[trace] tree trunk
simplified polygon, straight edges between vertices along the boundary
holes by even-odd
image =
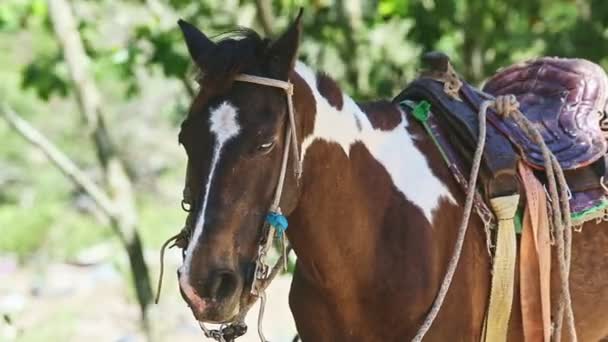
[[[346,79],[353,89],[359,89],[359,76],[356,62],[358,58],[358,45],[354,35],[356,35],[358,19],[352,17],[344,0],[338,0],[336,3],[337,17],[344,39],[344,44],[339,45],[338,49],[340,56],[346,67]],[[351,7],[355,7],[352,3]]]
[[[93,140],[99,162],[103,168],[106,188],[115,208],[115,214],[111,219],[112,227],[121,240],[128,253],[134,284],[144,323],[147,319],[147,309],[153,298],[148,271],[143,255],[140,239],[136,228],[137,224],[137,216],[132,185],[123,163],[119,157],[106,128],[105,122],[101,109],[101,97],[94,81],[89,73],[89,59],[85,52],[70,5],[66,0],[49,0],[49,12],[55,35],[63,50],[63,54],[72,80],[82,115]]]
[[[463,73],[466,79],[474,84],[478,84],[483,80],[485,67],[484,48],[485,43],[482,36],[474,33],[483,31],[483,19],[479,13],[484,13],[483,2],[474,1],[469,4],[469,9],[463,23],[464,28],[463,57]]]
[[[272,36],[272,32],[274,20],[272,5],[272,1],[268,0],[256,0],[255,2],[256,8],[258,15],[257,17],[261,25],[266,36],[268,37]]]

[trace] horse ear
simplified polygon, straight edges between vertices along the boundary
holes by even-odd
[[[215,45],[208,37],[197,28],[193,25],[179,18],[178,23],[181,30],[189,52],[193,60],[199,67],[203,68],[201,64],[203,56],[211,50]]]
[[[293,22],[285,32],[270,46],[268,56],[268,65],[272,74],[277,77],[283,79],[287,79],[288,74],[294,67],[297,55],[302,29],[301,19],[303,11],[301,7]]]

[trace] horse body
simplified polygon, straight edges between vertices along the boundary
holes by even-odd
[[[283,171],[281,155],[290,145],[286,138],[288,109],[283,92],[265,85],[233,82],[237,75],[246,74],[292,82],[300,156],[292,152],[289,159],[302,163],[302,177],[287,171],[280,206],[291,222],[287,234],[298,257],[290,295],[290,303],[300,336],[305,341],[406,341],[414,336],[432,305],[452,254],[463,209],[464,195],[430,137],[406,110],[389,101],[356,104],[325,74],[317,74],[301,63],[295,63],[301,29],[298,17],[287,31],[273,43],[262,39],[254,33],[246,32],[244,37],[213,42],[192,25],[180,22],[190,54],[203,72],[202,86],[179,135],[189,157],[184,200],[191,205],[185,232],[176,243],[184,249],[184,263],[178,272],[181,293],[200,322],[230,323],[251,300],[252,272],[263,232],[260,227],[277,186],[275,181]],[[444,303],[425,340],[432,341],[480,341],[489,296],[491,265],[483,224],[474,214],[468,229],[459,265]],[[608,335],[608,251],[608,223],[584,225],[582,234],[574,234],[570,280],[573,305],[580,341],[595,341]],[[509,336],[510,341],[523,340],[519,295],[516,284]],[[553,272],[552,293],[559,293],[557,274]],[[295,171],[295,163],[289,163],[289,171]]]
[[[573,306],[579,341],[597,341],[608,336],[608,278],[605,273],[608,266],[608,223],[604,222],[600,223],[587,222],[583,227],[581,233],[573,233],[571,271],[570,272],[570,288],[572,296]],[[551,293],[559,293],[559,288],[557,276],[554,272],[552,279]],[[552,258],[552,269],[557,269],[557,263],[556,258]],[[552,299],[552,308],[556,308],[557,304],[556,299]]]
[[[374,107],[382,107],[383,111],[367,112],[343,94],[344,102],[353,105],[336,109],[317,89],[313,77],[302,77],[308,82],[296,82],[295,87],[309,87],[315,99],[306,99],[304,103],[316,103],[314,118],[301,118],[314,124],[314,131],[304,135],[304,168],[301,193],[297,206],[290,218],[292,225],[288,234],[298,258],[290,299],[299,332],[304,340],[320,341],[353,340],[402,340],[413,335],[431,304],[442,279],[456,234],[456,224],[460,219],[461,191],[423,130],[418,125],[409,123],[406,113],[391,103],[376,103]],[[468,238],[461,268],[444,308],[458,308],[454,314],[444,309],[436,324],[446,324],[468,332],[465,336],[479,334],[485,305],[479,305],[475,299],[485,300],[489,275],[489,264],[484,240],[477,220],[472,226],[469,235],[480,237],[476,239]],[[445,337],[453,336],[455,329],[436,329],[445,333]],[[372,122],[391,121],[374,129]],[[307,68],[296,68],[298,73],[311,73]],[[324,132],[335,132],[335,136],[319,137]],[[349,142],[342,135],[352,129]],[[381,149],[392,155],[384,159]],[[460,305],[450,305],[457,298]],[[365,139],[376,134],[376,139]]]
[[[296,70],[296,93],[309,94],[313,99],[296,97],[296,109],[316,103],[313,117],[302,117],[303,132],[304,170],[299,201],[290,217],[291,227],[288,234],[298,258],[290,296],[290,303],[300,335],[304,341],[401,341],[411,339],[427,313],[442,281],[455,241],[457,225],[461,218],[464,195],[425,131],[395,104],[384,102],[357,105],[348,97],[340,92],[341,101],[334,101],[337,95],[317,89],[318,83],[309,69],[301,64]],[[431,341],[460,340],[464,341],[479,340],[488,300],[491,263],[481,221],[475,217],[470,224],[459,266],[443,307],[427,337]],[[608,237],[605,224],[586,223],[583,233],[574,235],[571,281],[574,310],[581,341],[595,341],[608,334],[608,327],[602,326],[608,317],[608,301],[602,301],[608,294],[608,281],[601,272],[608,264],[603,257]],[[510,341],[523,340],[518,292],[517,288],[511,321]],[[558,281],[554,273],[552,293],[559,293]],[[311,113],[310,108],[297,113]]]

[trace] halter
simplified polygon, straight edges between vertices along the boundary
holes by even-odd
[[[285,141],[280,172],[273,200],[264,222],[263,236],[259,243],[255,266],[254,278],[251,285],[251,295],[261,299],[258,321],[258,334],[262,342],[267,341],[262,331],[262,323],[266,299],[265,290],[277,274],[282,265],[285,270],[287,266],[287,255],[291,249],[287,245],[284,233],[288,226],[287,218],[282,213],[280,205],[287,169],[290,147],[293,152],[294,158],[294,168],[297,180],[301,176],[302,172],[301,156],[299,151],[293,103],[293,83],[286,81],[245,74],[235,76],[235,81],[257,84],[283,89],[287,99],[289,124],[286,128]],[[226,342],[233,341],[244,334],[247,329],[244,320],[247,313],[256,300],[254,300],[244,305],[231,323],[222,325],[219,329],[208,330],[201,321],[198,322],[206,337],[212,338],[217,341]],[[275,233],[281,241],[282,247],[282,256],[272,268],[266,262],[266,256],[273,243]]]

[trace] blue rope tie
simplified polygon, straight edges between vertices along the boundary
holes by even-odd
[[[266,222],[275,229],[279,238],[282,238],[283,233],[287,230],[288,226],[288,221],[286,217],[280,213],[276,212],[269,212],[266,217]]]

